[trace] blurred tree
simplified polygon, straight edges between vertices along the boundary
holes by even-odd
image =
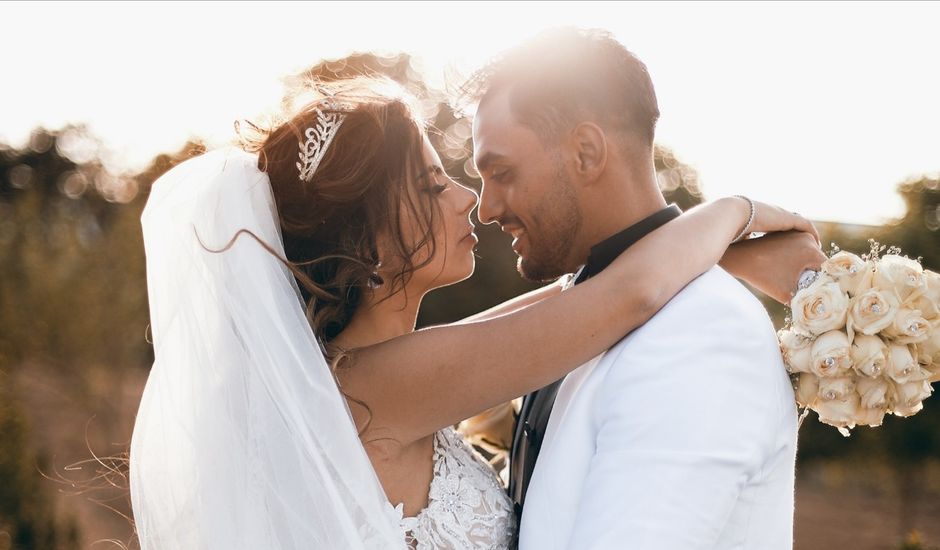
[[[897,513],[901,532],[908,532],[915,528],[920,508],[919,503],[923,496],[923,483],[927,462],[940,456],[940,403],[928,400],[923,411],[913,417],[905,419],[891,418],[878,432],[884,455],[893,466],[896,476],[897,487],[901,495],[901,506]],[[881,238],[881,243],[901,247],[905,255],[915,258],[922,257],[925,268],[940,272],[940,178],[925,177],[903,183],[897,188],[907,206],[905,216],[886,227]]]
[[[68,127],[58,132],[35,131],[29,146],[21,151],[6,149],[0,152],[0,361],[11,366],[30,358],[59,365],[65,376],[89,365],[110,367],[144,364],[150,351],[143,338],[146,321],[146,296],[142,246],[138,220],[143,203],[137,180],[112,174],[97,157],[97,143],[82,127]]]
[[[905,182],[897,188],[906,205],[906,215],[887,226],[881,238],[884,243],[901,247],[906,255],[917,258],[922,255],[924,267],[940,272],[940,176],[935,177],[923,177]]]
[[[9,383],[0,399],[0,528],[14,535],[14,549],[56,549],[79,539],[76,526],[60,528],[53,519],[54,504],[48,493],[58,487],[40,477],[40,470],[55,478],[61,474],[52,466],[37,463],[35,450],[51,444],[51,453],[58,457],[88,457],[90,445],[112,451],[113,440],[127,441],[128,401],[136,403],[137,395],[126,395],[127,381],[137,385],[140,371],[152,364],[152,350],[145,337],[148,319],[144,254],[139,220],[150,185],[162,173],[192,153],[192,144],[176,155],[159,155],[148,169],[137,175],[122,174],[106,166],[107,152],[82,126],[69,126],[57,131],[36,130],[22,150],[0,145],[0,378]],[[58,388],[67,388],[66,404],[76,412],[78,426],[98,413],[93,432],[71,431],[65,440],[50,439],[64,430],[59,426],[45,426],[30,433],[24,412],[35,421],[46,416],[43,398],[13,390],[17,379],[35,380],[53,397]],[[95,486],[91,481],[82,487],[89,498],[102,497]],[[116,504],[119,513],[129,513],[129,504]],[[24,410],[17,402],[19,396],[33,406]],[[99,488],[107,490],[107,482],[102,481]],[[98,472],[86,472],[94,479]]]
[[[42,479],[38,473],[44,462],[32,452],[28,443],[29,430],[27,421],[18,409],[13,391],[7,377],[0,373],[0,432],[3,436],[0,440],[0,549],[13,549],[62,550],[79,548],[79,530],[74,518],[69,518],[63,521],[56,517],[54,504]]]

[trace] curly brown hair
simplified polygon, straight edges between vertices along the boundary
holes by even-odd
[[[440,216],[438,204],[429,193],[420,193],[418,183],[427,168],[423,153],[425,126],[417,114],[413,98],[391,80],[374,77],[360,77],[328,83],[314,82],[306,87],[315,96],[284,121],[264,127],[251,123],[252,137],[242,136],[244,149],[258,154],[258,167],[269,175],[280,223],[287,263],[298,282],[307,308],[307,315],[317,337],[326,345],[344,329],[370,289],[370,282],[389,285],[389,295],[404,289],[413,273],[431,261],[437,248],[433,230]],[[305,130],[317,123],[317,110],[344,113],[344,119],[309,183],[300,179],[297,164]],[[380,262],[378,245],[381,238],[383,249],[382,263],[397,270],[390,281],[377,280],[376,271]],[[402,227],[405,216],[416,222],[418,238]]]

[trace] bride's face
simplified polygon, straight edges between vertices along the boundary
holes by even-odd
[[[429,195],[429,199],[414,201],[418,204],[428,204],[436,210],[436,214],[426,213],[428,218],[433,220],[434,247],[432,252],[428,247],[421,247],[412,261],[415,266],[428,261],[428,254],[434,252],[427,264],[415,270],[409,286],[420,292],[456,283],[472,275],[475,265],[474,249],[478,241],[470,215],[480,199],[475,191],[454,181],[445,173],[439,157],[426,136],[424,142],[424,167],[414,180],[414,186],[409,192]],[[423,237],[419,229],[420,225],[409,210],[402,207],[402,230],[414,243]]]

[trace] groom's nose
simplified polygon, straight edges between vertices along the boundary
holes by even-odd
[[[479,206],[477,212],[480,222],[485,225],[495,222],[503,215],[504,211],[503,200],[493,188],[492,186],[487,186],[484,182],[480,195]]]

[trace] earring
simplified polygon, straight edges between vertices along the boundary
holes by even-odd
[[[369,278],[368,283],[368,287],[374,290],[380,287],[384,284],[384,279],[379,275],[378,271],[382,264],[379,261],[376,265],[372,273]]]

